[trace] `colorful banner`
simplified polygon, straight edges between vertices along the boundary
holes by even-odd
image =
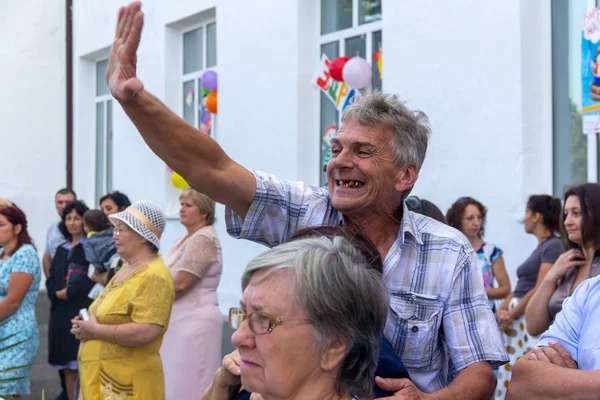
[[[348,87],[345,82],[340,82],[336,81],[330,76],[329,67],[331,62],[327,56],[323,54],[317,71],[311,83],[318,87],[332,102],[339,111],[341,111],[349,105],[359,100],[361,96],[358,90]]]
[[[582,67],[581,71],[582,81],[582,104],[583,132],[586,134],[594,134],[600,132],[600,9],[596,8],[585,12],[582,33]]]

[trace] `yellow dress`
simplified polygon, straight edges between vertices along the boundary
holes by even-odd
[[[109,342],[97,340],[89,340],[81,343],[78,357],[81,393],[84,400],[123,400],[128,399],[151,400],[165,400],[164,378],[161,359],[159,353],[164,334],[167,328],[175,295],[172,278],[161,257],[159,257],[116,284],[114,282],[123,270],[119,271],[96,300],[90,305],[90,311],[94,312],[100,324],[116,325],[134,322],[156,324],[164,327],[163,334],[151,343],[141,347],[128,347]]]

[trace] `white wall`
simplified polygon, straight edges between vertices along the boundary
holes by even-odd
[[[412,2],[385,0],[383,4],[384,58],[384,90],[396,93],[412,107],[425,111],[431,120],[432,133],[429,151],[414,193],[433,201],[445,212],[458,197],[468,195],[476,198],[488,207],[487,239],[503,248],[513,287],[516,283],[515,269],[535,247],[535,239],[525,234],[517,221],[523,214],[528,195],[535,193],[551,193],[551,105],[550,13],[549,4],[516,1],[484,2],[475,0],[442,2],[431,0]]]
[[[181,113],[179,77],[181,55],[174,50],[182,39],[177,29],[196,22],[204,13],[216,10],[217,32],[217,62],[219,77],[219,118],[216,138],[230,156],[247,167],[275,173],[284,178],[318,182],[318,151],[308,154],[307,149],[319,149],[319,139],[313,128],[316,115],[315,105],[318,94],[309,84],[318,55],[315,46],[318,30],[317,9],[301,7],[300,2],[267,0],[248,2],[178,0],[170,3],[148,1],[144,3],[145,23],[141,44],[138,53],[138,74],[147,88],[176,112]],[[77,149],[75,187],[91,204],[94,196],[93,171],[94,137],[94,79],[93,62],[106,56],[113,37],[117,11],[122,2],[77,1],[75,8],[75,73]],[[127,193],[132,200],[146,198],[165,204],[165,190],[170,183],[165,178],[164,165],[146,146],[118,104],[114,106],[115,179],[114,187]],[[223,246],[224,272],[219,291],[222,311],[239,302],[241,273],[251,257],[264,250],[262,246],[230,238],[225,231],[223,206],[218,206],[216,226]],[[162,242],[165,250],[184,230],[176,220],[170,220]],[[306,29],[314,32],[311,36],[304,33]]]
[[[25,212],[28,218],[29,230],[41,255],[45,246],[45,234],[47,227],[58,219],[54,206],[54,193],[66,185],[65,62],[65,14],[64,3],[53,0],[39,0],[34,6],[24,2],[3,2],[0,18],[0,76],[2,80],[0,102],[0,137],[2,152],[0,159],[0,169],[2,173],[0,180],[0,197],[6,197],[17,203]]]

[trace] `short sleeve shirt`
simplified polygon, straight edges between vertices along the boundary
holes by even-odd
[[[545,263],[554,263],[563,251],[563,246],[559,238],[553,237],[538,245],[538,246],[524,262],[518,267],[517,272],[518,281],[514,291],[514,297],[518,298],[522,298],[531,290],[535,287],[540,267]]]
[[[488,303],[481,272],[477,266],[475,253],[465,237],[453,228],[422,215],[411,212],[405,206],[397,238],[385,258],[383,276],[390,295],[390,309],[384,333],[408,370],[417,387],[427,393],[437,391],[448,385],[462,369],[476,362],[488,361],[497,367],[509,361],[498,328]],[[328,189],[324,187],[313,187],[300,182],[285,181],[271,175],[254,172],[257,184],[255,197],[245,217],[241,218],[230,208],[226,209],[227,230],[233,237],[246,239],[273,247],[288,240],[295,231],[305,227],[344,224],[344,216],[333,207]]]
[[[562,311],[558,313],[555,320],[549,328],[541,337],[538,346],[546,346],[551,339],[560,343],[571,355],[577,363],[580,370],[600,370],[600,341],[598,341],[598,333],[600,329],[600,276],[584,280],[570,297],[565,300]]]
[[[66,240],[66,239],[61,232],[59,228],[60,222],[56,222],[49,227],[47,231],[46,238],[46,245],[45,252],[50,254],[53,258],[57,248]]]

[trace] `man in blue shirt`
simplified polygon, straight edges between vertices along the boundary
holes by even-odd
[[[600,277],[595,277],[584,281],[564,303],[562,312],[557,315],[555,320],[548,330],[541,337],[537,348],[525,356],[516,363],[506,399],[597,399],[600,392],[600,342],[597,335],[600,330]]]

